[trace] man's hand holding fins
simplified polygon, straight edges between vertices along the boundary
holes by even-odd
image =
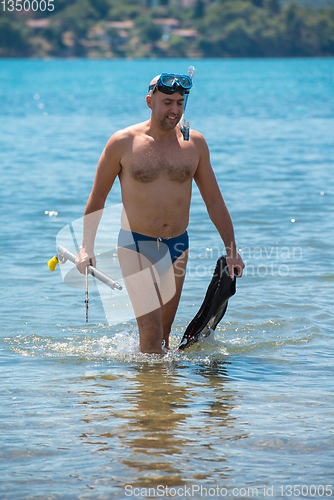
[[[243,271],[245,267],[245,265],[242,259],[238,253],[236,249],[230,253],[227,248],[227,253],[226,260],[230,277],[234,280],[234,277],[242,277]]]

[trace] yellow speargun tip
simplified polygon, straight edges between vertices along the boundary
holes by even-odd
[[[56,267],[59,262],[58,258],[56,257],[58,256],[54,256],[53,258],[48,261],[48,266],[51,271],[55,271]]]

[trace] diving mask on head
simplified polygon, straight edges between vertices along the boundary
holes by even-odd
[[[152,94],[157,89],[161,92],[169,95],[175,93],[173,92],[178,92],[183,95],[188,94],[192,86],[192,81],[189,75],[185,75],[162,73],[155,84],[149,86],[149,91],[152,91]]]

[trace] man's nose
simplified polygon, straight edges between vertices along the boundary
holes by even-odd
[[[178,114],[178,106],[176,102],[173,102],[171,105],[171,110],[174,114]]]

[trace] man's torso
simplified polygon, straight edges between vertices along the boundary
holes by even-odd
[[[126,216],[122,218],[122,228],[154,237],[174,237],[184,233],[188,224],[192,181],[199,162],[199,153],[196,145],[192,138],[188,141],[183,140],[182,134],[178,131],[175,137],[167,141],[158,141],[145,133],[145,129],[141,128],[139,124],[129,135],[124,153],[121,159],[121,171],[119,175],[122,191],[122,195]]]

